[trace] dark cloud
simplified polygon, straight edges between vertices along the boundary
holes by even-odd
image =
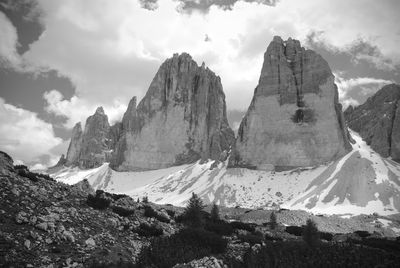
[[[44,30],[44,28],[40,22],[40,16],[41,12],[36,1],[34,0],[0,0],[0,11],[4,13],[16,28],[17,29],[19,46],[17,46],[17,50],[19,54],[22,54],[29,49],[29,45],[38,39]]]
[[[190,13],[193,11],[198,11],[206,13],[208,12],[211,6],[216,6],[225,10],[231,10],[235,3],[239,1],[254,2],[266,5],[272,6],[276,4],[279,0],[174,0],[180,3],[179,10],[183,12]],[[157,5],[158,0],[139,0],[143,8],[151,10],[154,10],[158,8],[158,3]]]

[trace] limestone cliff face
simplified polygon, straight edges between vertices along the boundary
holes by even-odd
[[[313,166],[333,160],[344,155],[351,147],[347,138],[347,131],[338,98],[337,88],[334,82],[334,77],[326,61],[318,54],[301,46],[299,41],[291,39],[284,41],[279,37],[274,37],[264,56],[264,61],[258,85],[255,90],[251,104],[240,126],[234,152],[230,160],[230,166],[246,166],[261,169],[284,169],[302,166]]]
[[[375,95],[371,97],[363,104],[354,108],[350,106],[345,112],[344,114],[349,127],[360,134],[360,135],[373,149],[384,157],[391,157],[395,160],[400,162],[400,85],[392,84],[383,87]]]
[[[113,157],[112,166],[119,170],[135,170],[156,169],[195,161],[199,159],[219,159],[224,151],[228,151],[234,139],[234,135],[227,122],[225,98],[222,88],[220,78],[203,65],[199,67],[189,54],[184,53],[180,55],[176,54],[162,64],[154,78],[144,98],[136,105],[136,98],[132,99],[122,121],[122,130],[120,139],[117,143]]]
[[[88,117],[86,123],[84,131],[82,133],[82,128],[80,123],[76,124],[74,128],[66,159],[66,165],[78,166],[82,168],[93,168],[101,165],[109,158],[110,152],[109,138],[110,128],[107,115],[104,112],[103,107],[98,107],[94,115]]]
[[[66,165],[69,166],[79,163],[79,159],[82,143],[82,135],[83,133],[81,124],[79,121],[74,127],[72,131],[71,141],[70,142],[67,153],[66,160]]]

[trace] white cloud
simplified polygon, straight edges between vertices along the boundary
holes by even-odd
[[[364,98],[373,94],[385,85],[392,83],[394,81],[389,80],[367,77],[362,77],[347,79],[341,77],[337,72],[335,75],[335,82],[338,87],[339,97],[339,101],[343,104],[344,110],[350,105],[357,106],[361,103],[358,100],[351,96],[351,91],[357,90],[357,95],[363,95]]]
[[[62,143],[62,139],[55,137],[52,125],[38,118],[36,113],[31,112],[14,106],[10,104],[5,103],[4,99],[0,98],[0,150],[4,151],[12,156],[15,160],[19,160],[25,163],[42,162],[43,156],[44,154],[48,154],[47,159],[56,158],[59,156],[48,153],[54,147],[58,146]]]
[[[18,43],[18,38],[16,29],[4,13],[0,11],[0,31],[1,35],[0,42],[0,66],[2,65],[14,67],[18,67],[20,64],[20,58],[16,50]]]
[[[99,105],[88,102],[84,99],[74,96],[69,100],[65,100],[63,96],[59,91],[55,90],[50,90],[52,91],[45,92],[43,96],[46,102],[45,110],[49,112],[59,116],[63,116],[67,118],[67,122],[63,125],[68,128],[72,128],[77,122],[81,122],[83,127],[85,124],[85,122],[88,116],[94,113],[96,109]],[[107,105],[103,106],[104,110],[108,117],[111,124],[121,120],[123,113],[126,111],[127,105],[115,99],[111,105]]]

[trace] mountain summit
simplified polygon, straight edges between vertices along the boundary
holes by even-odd
[[[185,163],[190,163],[200,159],[210,159],[217,160],[226,158],[229,149],[234,140],[234,134],[227,122],[225,98],[220,78],[204,65],[199,66],[188,53],[174,54],[174,56],[163,63],[156,74],[145,96],[136,107],[136,98],[132,99],[123,118],[121,134],[115,149],[112,165],[116,170],[136,170],[157,169]]]
[[[351,149],[338,97],[337,87],[334,83],[334,77],[326,61],[319,55],[313,51],[301,47],[300,42],[289,38],[286,42],[276,36],[269,45],[265,54],[258,86],[256,87],[252,101],[248,110],[240,125],[234,153],[231,159],[231,166],[240,166],[261,169],[288,169],[301,166],[314,166],[334,160],[346,154]]]

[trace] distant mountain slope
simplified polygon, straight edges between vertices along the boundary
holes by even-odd
[[[151,171],[139,172],[118,172],[111,170],[106,163],[99,168],[90,170],[80,170],[76,168],[66,168],[52,174],[57,180],[70,184],[75,183],[86,178],[95,189],[101,189],[116,193],[125,193],[137,199],[147,195],[151,201],[158,203],[168,203],[180,206],[184,205],[193,192],[199,194],[207,203],[216,202],[221,205],[230,207],[239,206],[252,208],[263,207],[281,207],[306,210],[315,213],[338,214],[370,214],[376,212],[382,215],[394,214],[400,212],[400,165],[391,160],[382,158],[369,147],[356,132],[351,134],[356,142],[352,151],[337,161],[316,167],[305,168],[276,173],[242,168],[227,168],[227,160],[211,170],[212,161],[202,164],[198,163]]]
[[[400,162],[400,85],[392,84],[385,86],[377,92],[363,104],[354,108],[351,105],[344,113],[345,118],[349,127],[350,128],[360,134],[360,135],[373,149],[384,157],[390,157],[395,161]]]

